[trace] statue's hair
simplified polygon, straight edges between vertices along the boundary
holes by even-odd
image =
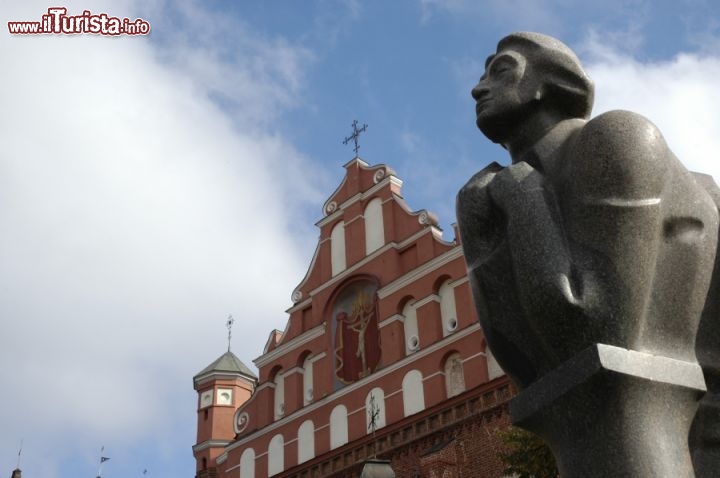
[[[535,75],[538,75],[543,86],[546,97],[559,110],[570,117],[577,118],[588,118],[592,109],[594,97],[594,84],[584,70],[578,58],[570,48],[560,41],[552,37],[542,34],[527,32],[517,32],[507,36],[498,43],[497,52],[507,49],[515,50],[525,56]]]

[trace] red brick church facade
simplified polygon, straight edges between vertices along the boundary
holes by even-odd
[[[397,477],[451,478],[465,476],[493,478],[503,476],[497,454],[499,443],[495,430],[508,425],[507,406],[513,388],[488,351],[473,307],[463,255],[458,240],[444,242],[434,216],[426,210],[411,211],[401,196],[402,181],[385,165],[370,166],[357,157],[345,165],[346,177],[323,206],[324,217],[317,223],[321,236],[306,276],[291,295],[293,301],[285,331],[272,331],[262,355],[256,359],[258,378],[229,351],[193,378],[198,395],[198,436],[193,451],[197,462],[196,477],[359,477],[363,462],[374,455],[390,460]]]

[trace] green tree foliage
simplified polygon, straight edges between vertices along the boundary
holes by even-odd
[[[559,474],[553,454],[541,438],[532,433],[516,427],[511,427],[507,429],[496,431],[505,445],[504,450],[498,453],[499,457],[506,466],[504,473],[509,476],[515,476],[519,478],[558,478]]]

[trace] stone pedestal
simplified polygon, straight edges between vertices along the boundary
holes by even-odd
[[[611,476],[640,478],[675,477],[673,478],[695,477],[688,445],[689,429],[705,387],[702,371],[698,364],[602,344],[597,344],[584,350],[522,391],[510,404],[512,423],[536,433],[544,438],[554,452],[562,478],[603,478]]]

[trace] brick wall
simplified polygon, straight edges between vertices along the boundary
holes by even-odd
[[[501,407],[489,413],[475,415],[470,419],[413,443],[412,445],[390,457],[392,466],[398,478],[499,478],[503,476],[503,465],[497,455],[503,444],[495,430],[507,428],[510,424],[506,407]]]
[[[215,467],[211,467],[203,470],[198,471],[196,478],[217,478],[217,470]]]
[[[390,460],[397,478],[502,478],[503,466],[497,455],[503,444],[495,431],[510,426],[508,402],[516,392],[505,376],[483,386],[449,399],[438,405],[378,431],[374,445],[370,436],[350,443],[329,453],[278,474],[277,478],[297,477],[302,478],[359,478],[365,460],[371,458],[376,448],[378,458]]]

